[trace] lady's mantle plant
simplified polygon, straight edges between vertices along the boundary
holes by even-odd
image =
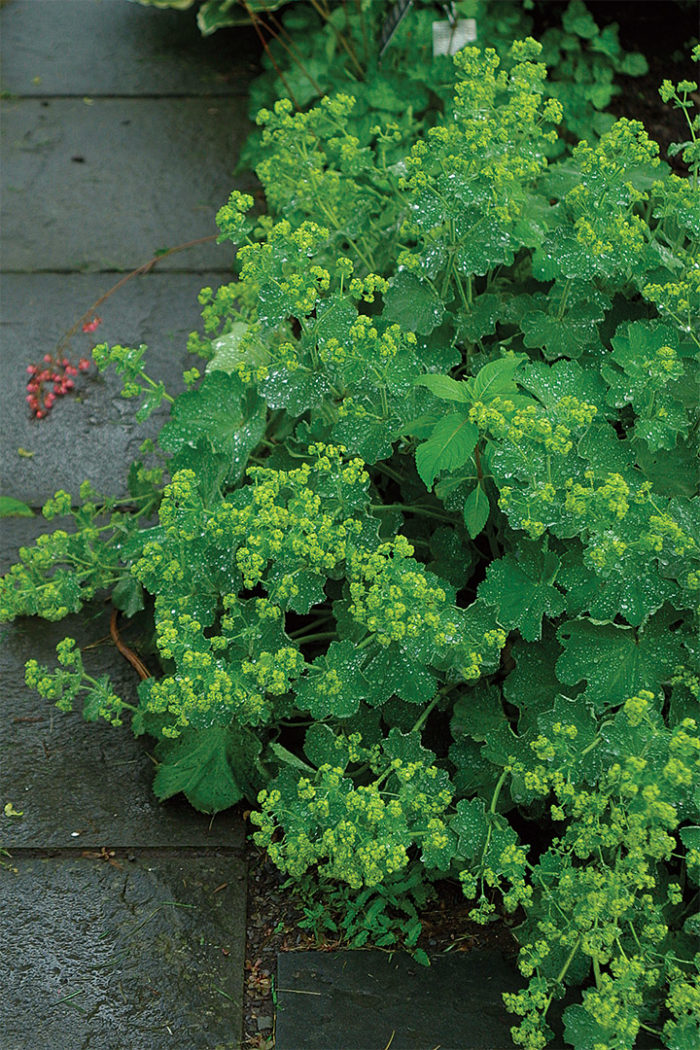
[[[322,0],[287,5],[267,28],[261,18],[257,33],[267,41],[261,60],[263,71],[250,85],[251,118],[278,97],[286,96],[301,110],[327,96],[351,92],[354,98],[353,134],[366,146],[372,125],[392,121],[399,136],[398,158],[424,131],[451,100],[452,76],[450,53],[434,45],[441,28],[456,41],[464,31],[481,47],[490,47],[504,58],[513,40],[532,34],[536,8],[545,9],[545,20],[551,24],[542,34],[543,56],[550,74],[544,91],[564,104],[565,110],[557,139],[547,147],[558,154],[580,137],[595,139],[614,122],[606,110],[612,98],[622,90],[615,82],[616,75],[639,76],[648,70],[642,54],[623,52],[615,23],[600,29],[582,0],[573,0],[567,5],[535,4],[531,1],[503,3],[498,0],[412,0],[412,4],[363,2],[330,4]],[[257,168],[266,146],[254,132],[242,152],[241,169]]]
[[[218,216],[223,238],[239,243],[239,281],[202,294],[205,333],[191,347],[208,360],[204,376],[187,373],[192,389],[176,398],[157,442],[167,466],[133,465],[128,504],[100,499],[85,486],[79,508],[62,492],[44,508],[48,517],[73,513],[78,530],[55,532],[25,550],[2,582],[2,618],[36,613],[57,620],[107,588],[124,614],[151,608],[163,675],[142,681],[131,725],[159,739],[156,792],[163,799],[181,791],[208,813],[257,795],[256,839],[293,878],[340,883],[367,902],[381,944],[395,937],[386,908],[400,909],[409,944],[418,938],[416,907],[436,878],[458,877],[478,919],[487,922],[499,906],[515,917],[525,988],[506,1003],[519,1019],[513,1042],[535,1050],[548,1042],[548,1006],[573,985],[583,993],[564,1013],[566,1039],[576,1050],[631,1049],[641,1029],[657,1032],[671,1050],[692,1050],[700,1035],[697,937],[700,864],[700,718],[696,619],[700,578],[696,396],[700,280],[697,119],[689,115],[690,82],[662,89],[689,116],[688,179],[669,175],[639,123],[619,120],[594,147],[582,141],[564,165],[547,164],[561,106],[543,98],[545,74],[535,41],[516,42],[504,69],[495,53],[468,48],[457,54],[454,108],[398,165],[385,160],[392,127],[376,127],[366,147],[352,133],[352,98],[335,98],[302,115],[284,101],[260,117],[273,159],[263,172],[275,216],[249,220],[250,199],[235,192]],[[29,662],[26,680],[65,709],[82,695],[86,717],[120,721],[129,704],[86,673],[79,650],[66,640],[55,673]],[[143,369],[144,348],[102,347],[94,355],[99,366],[115,365],[145,418],[166,393]]]

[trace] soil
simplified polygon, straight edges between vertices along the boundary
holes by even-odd
[[[650,69],[641,77],[619,76],[616,81],[621,90],[612,100],[607,110],[617,118],[625,117],[642,121],[650,137],[660,145],[660,157],[667,161],[676,173],[686,175],[688,170],[680,157],[668,157],[667,151],[669,144],[686,141],[689,137],[687,123],[682,112],[663,102],[659,95],[659,88],[664,78],[676,83],[682,79],[700,81],[700,68],[689,56],[700,38],[700,2],[694,0],[586,0],[586,6],[600,28],[617,22],[620,42],[625,52],[641,52],[646,58]],[[549,25],[561,25],[561,15],[568,5],[568,0],[539,0],[533,13],[535,20],[535,37]],[[700,108],[700,93],[694,93],[694,100]]]

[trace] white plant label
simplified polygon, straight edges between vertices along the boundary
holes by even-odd
[[[467,44],[476,41],[477,37],[476,19],[459,19],[453,22],[448,20],[442,21],[437,21],[432,24],[433,42],[433,56],[453,55]]]

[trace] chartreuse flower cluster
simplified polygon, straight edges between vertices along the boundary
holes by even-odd
[[[263,58],[263,71],[250,87],[250,118],[255,119],[261,106],[274,111],[271,101],[285,95],[283,117],[294,118],[293,110],[305,112],[311,102],[330,96],[332,102],[341,101],[351,83],[357,105],[350,126],[339,122],[332,132],[349,154],[346,165],[358,165],[357,156],[377,144],[384,149],[388,167],[400,160],[412,143],[424,136],[426,126],[439,121],[439,112],[450,105],[450,57],[433,51],[433,24],[447,16],[430,0],[414,0],[411,8],[399,22],[380,56],[379,50],[392,14],[383,5],[368,3],[344,7],[337,11],[312,4],[296,4],[279,15],[294,44],[288,47],[273,31]],[[615,23],[600,28],[581,0],[575,0],[548,17],[551,24],[543,35],[544,59],[550,66],[546,92],[565,107],[567,135],[550,148],[559,155],[569,140],[597,138],[613,120],[604,110],[620,89],[614,82],[617,75],[638,76],[647,71],[647,62],[640,54],[623,52]],[[528,37],[534,24],[526,4],[505,5],[491,0],[459,0],[449,12],[451,17],[474,19],[478,42],[495,48],[501,58],[506,57],[514,39]],[[252,133],[244,149],[242,166],[259,170],[270,162],[270,144],[265,132]],[[294,169],[290,164],[289,185],[282,207],[294,207],[293,196],[309,191],[292,182]],[[290,135],[290,152],[293,157],[305,147],[302,160],[309,164],[313,148],[304,138],[298,147]],[[208,3],[206,26],[231,19],[231,11],[211,11]],[[299,128],[300,137],[309,125],[302,123]]]
[[[313,778],[298,778],[286,770],[258,798],[263,810],[251,817],[260,829],[254,836],[256,843],[264,845],[277,867],[298,878],[315,865],[323,876],[345,881],[351,888],[374,887],[407,867],[411,847],[418,847],[426,867],[444,869],[449,864],[454,838],[447,826],[444,815],[454,795],[447,773],[433,764],[435,755],[421,747],[416,732],[405,734],[392,730],[382,750],[364,747],[359,732],[334,741],[337,764],[321,763]],[[356,785],[346,767],[364,762],[375,778]]]
[[[641,689],[589,741],[574,722],[554,721],[529,743],[536,762],[513,760],[504,768],[529,797],[546,799],[553,823],[564,829],[534,864],[523,849],[506,847],[496,865],[482,865],[478,876],[492,886],[502,881],[511,886],[503,895],[508,911],[524,903],[528,917],[518,931],[521,944],[519,968],[530,983],[521,993],[504,995],[508,1008],[523,1019],[512,1035],[516,1044],[534,1050],[547,1045],[546,1014],[564,987],[591,971],[595,986],[584,992],[582,1003],[564,1011],[565,1035],[575,1045],[590,1045],[630,1047],[662,1006],[668,1011],[664,1031],[669,1046],[690,1046],[697,1037],[700,988],[692,919],[683,926],[685,884],[698,886],[698,841],[685,833],[683,825],[696,806],[694,798],[700,784],[700,738],[697,721],[686,717],[669,730],[661,718],[662,697]],[[474,876],[468,868],[463,877],[464,892],[474,893]]]
[[[379,706],[392,693],[365,679],[378,652],[393,645],[410,667],[416,664],[433,696],[438,681],[421,669],[450,662],[463,679],[477,678],[486,664],[496,665],[506,635],[494,625],[479,638],[455,605],[455,593],[415,560],[404,536],[383,544],[368,528],[367,512],[369,477],[361,460],[347,457],[343,448],[318,442],[309,445],[307,460],[288,470],[250,466],[247,483],[212,508],[205,506],[194,471],[180,470],[164,489],[157,526],[132,569],[133,577],[155,597],[156,643],[163,661],[174,670],[157,680],[149,679],[140,686],[141,715],[148,722],[158,718],[164,738],[177,738],[186,729],[221,725],[261,726],[273,723],[284,709],[347,717],[357,712],[360,696]],[[305,639],[290,636],[286,628],[289,616],[324,609],[327,632],[336,618],[325,591],[327,579],[345,577],[350,601],[345,607],[352,620],[336,625],[337,637],[325,655],[308,662],[300,648]],[[359,643],[356,649],[345,640],[352,634]],[[257,589],[260,597],[244,597]]]
[[[559,105],[548,98],[541,48],[530,39],[513,46],[507,58],[468,47],[456,59],[454,102],[443,123],[416,140],[397,163],[392,122],[361,129],[362,102],[338,97],[299,117],[283,102],[262,116],[270,159],[264,178],[281,174],[272,212],[255,225],[247,196],[236,192],[218,214],[223,238],[239,242],[239,281],[202,292],[204,332],[189,344],[206,359],[204,375],[173,400],[155,449],[167,462],[132,467],[126,503],[56,494],[45,514],[72,514],[75,524],[24,549],[0,588],[2,619],[33,613],[57,619],[107,589],[123,614],[146,613],[156,674],[140,684],[131,726],[158,739],[155,791],[162,799],[181,792],[206,813],[259,797],[256,839],[291,878],[322,895],[306,904],[313,927],[332,929],[323,900],[343,901],[347,935],[418,944],[418,907],[439,878],[459,879],[478,919],[516,921],[525,988],[507,1002],[520,1019],[513,1038],[530,1050],[546,1045],[549,1004],[568,987],[582,990],[565,1014],[565,1036],[574,1050],[632,1050],[638,1033],[648,1028],[676,1050],[698,1043],[697,931],[699,682],[697,618],[700,587],[696,287],[700,215],[692,180],[670,175],[639,123],[621,120],[556,163]],[[75,648],[66,647],[56,673],[30,665],[28,682],[66,708],[85,689],[87,716],[120,721],[125,705],[106,682],[89,680]],[[155,406],[158,381],[145,379],[143,349],[117,347],[96,352]]]
[[[141,488],[142,492],[120,500],[98,494],[86,480],[80,487],[81,502],[75,507],[70,494],[60,489],[42,508],[43,517],[50,522],[57,518],[73,520],[65,522],[68,527],[40,535],[34,545],[20,547],[19,560],[0,580],[0,622],[7,622],[18,616],[38,615],[48,620],[56,621],[77,612],[99,592],[109,589],[117,589],[117,605],[132,602],[130,613],[141,607],[139,596],[133,594],[122,558],[123,546],[140,531],[141,517],[152,512],[159,498],[153,491],[153,476],[147,481],[136,467],[133,474],[134,484]]]
[[[125,709],[134,712],[136,708],[114,693],[108,675],[96,679],[85,671],[81,652],[76,646],[75,639],[67,638],[57,645],[57,657],[61,668],[53,673],[33,659],[26,662],[25,683],[37,691],[42,698],[53,701],[58,709],[65,712],[71,711],[77,698],[83,694],[83,717],[88,721],[104,720],[115,726],[123,725],[122,713]]]

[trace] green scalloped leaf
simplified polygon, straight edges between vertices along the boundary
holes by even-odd
[[[478,596],[498,609],[498,621],[508,630],[518,629],[526,641],[540,640],[543,616],[555,618],[565,610],[565,597],[553,584],[560,566],[560,559],[551,552],[544,552],[531,545],[528,550],[523,544],[519,551],[492,562],[487,568],[486,578],[478,588]]]
[[[648,621],[645,627],[634,628],[582,619],[567,622],[560,627],[557,636],[565,650],[557,662],[556,673],[562,683],[573,685],[585,680],[587,684],[582,698],[601,710],[618,705],[634,695],[641,689],[657,692],[683,661],[683,640],[686,634],[682,624],[683,617],[672,609],[666,607]]]
[[[456,852],[459,857],[469,861],[479,857],[486,842],[488,832],[489,822],[486,816],[484,799],[475,798],[470,800],[461,800],[457,803],[456,812],[450,823],[450,827],[458,837]]]
[[[572,1004],[565,1009],[563,1016],[566,1043],[576,1050],[595,1050],[596,1046],[607,1046],[609,1039],[609,1031],[600,1025],[581,1004]]]
[[[428,839],[424,840],[424,844],[421,853],[421,860],[427,869],[436,869],[443,872],[447,871],[454,856],[458,837],[448,827],[444,827],[443,832],[446,840],[440,845],[435,845]]]
[[[217,370],[205,375],[200,386],[195,390],[185,392],[176,399],[171,409],[171,416],[161,429],[158,440],[162,449],[169,453],[176,453],[185,448],[202,448],[209,452],[225,455],[229,460],[228,482],[238,481],[246,465],[249,456],[264,434],[267,414],[265,404],[254,392],[244,389],[239,378]]]
[[[228,808],[246,796],[253,798],[261,782],[256,762],[262,746],[253,732],[240,727],[233,729],[216,726],[184,731],[178,739],[160,742],[156,752],[160,759],[153,785],[156,796],[162,801],[182,792],[194,808],[204,813],[216,813]]]
[[[389,323],[398,323],[404,331],[411,331],[426,336],[441,323],[445,312],[444,304],[433,288],[430,283],[407,271],[402,271],[391,278],[388,291],[384,295],[384,304],[383,319]]]
[[[346,738],[337,734],[327,724],[320,722],[314,722],[307,729],[304,740],[304,752],[306,756],[313,765],[319,767],[324,764],[344,767],[348,760],[349,750]]]
[[[361,669],[363,655],[350,640],[339,642],[332,641],[326,654],[315,659],[310,666],[308,674],[296,683],[294,688],[297,707],[307,711],[315,718],[320,719],[327,717],[348,718],[358,711],[361,699],[368,697],[370,687]]]

